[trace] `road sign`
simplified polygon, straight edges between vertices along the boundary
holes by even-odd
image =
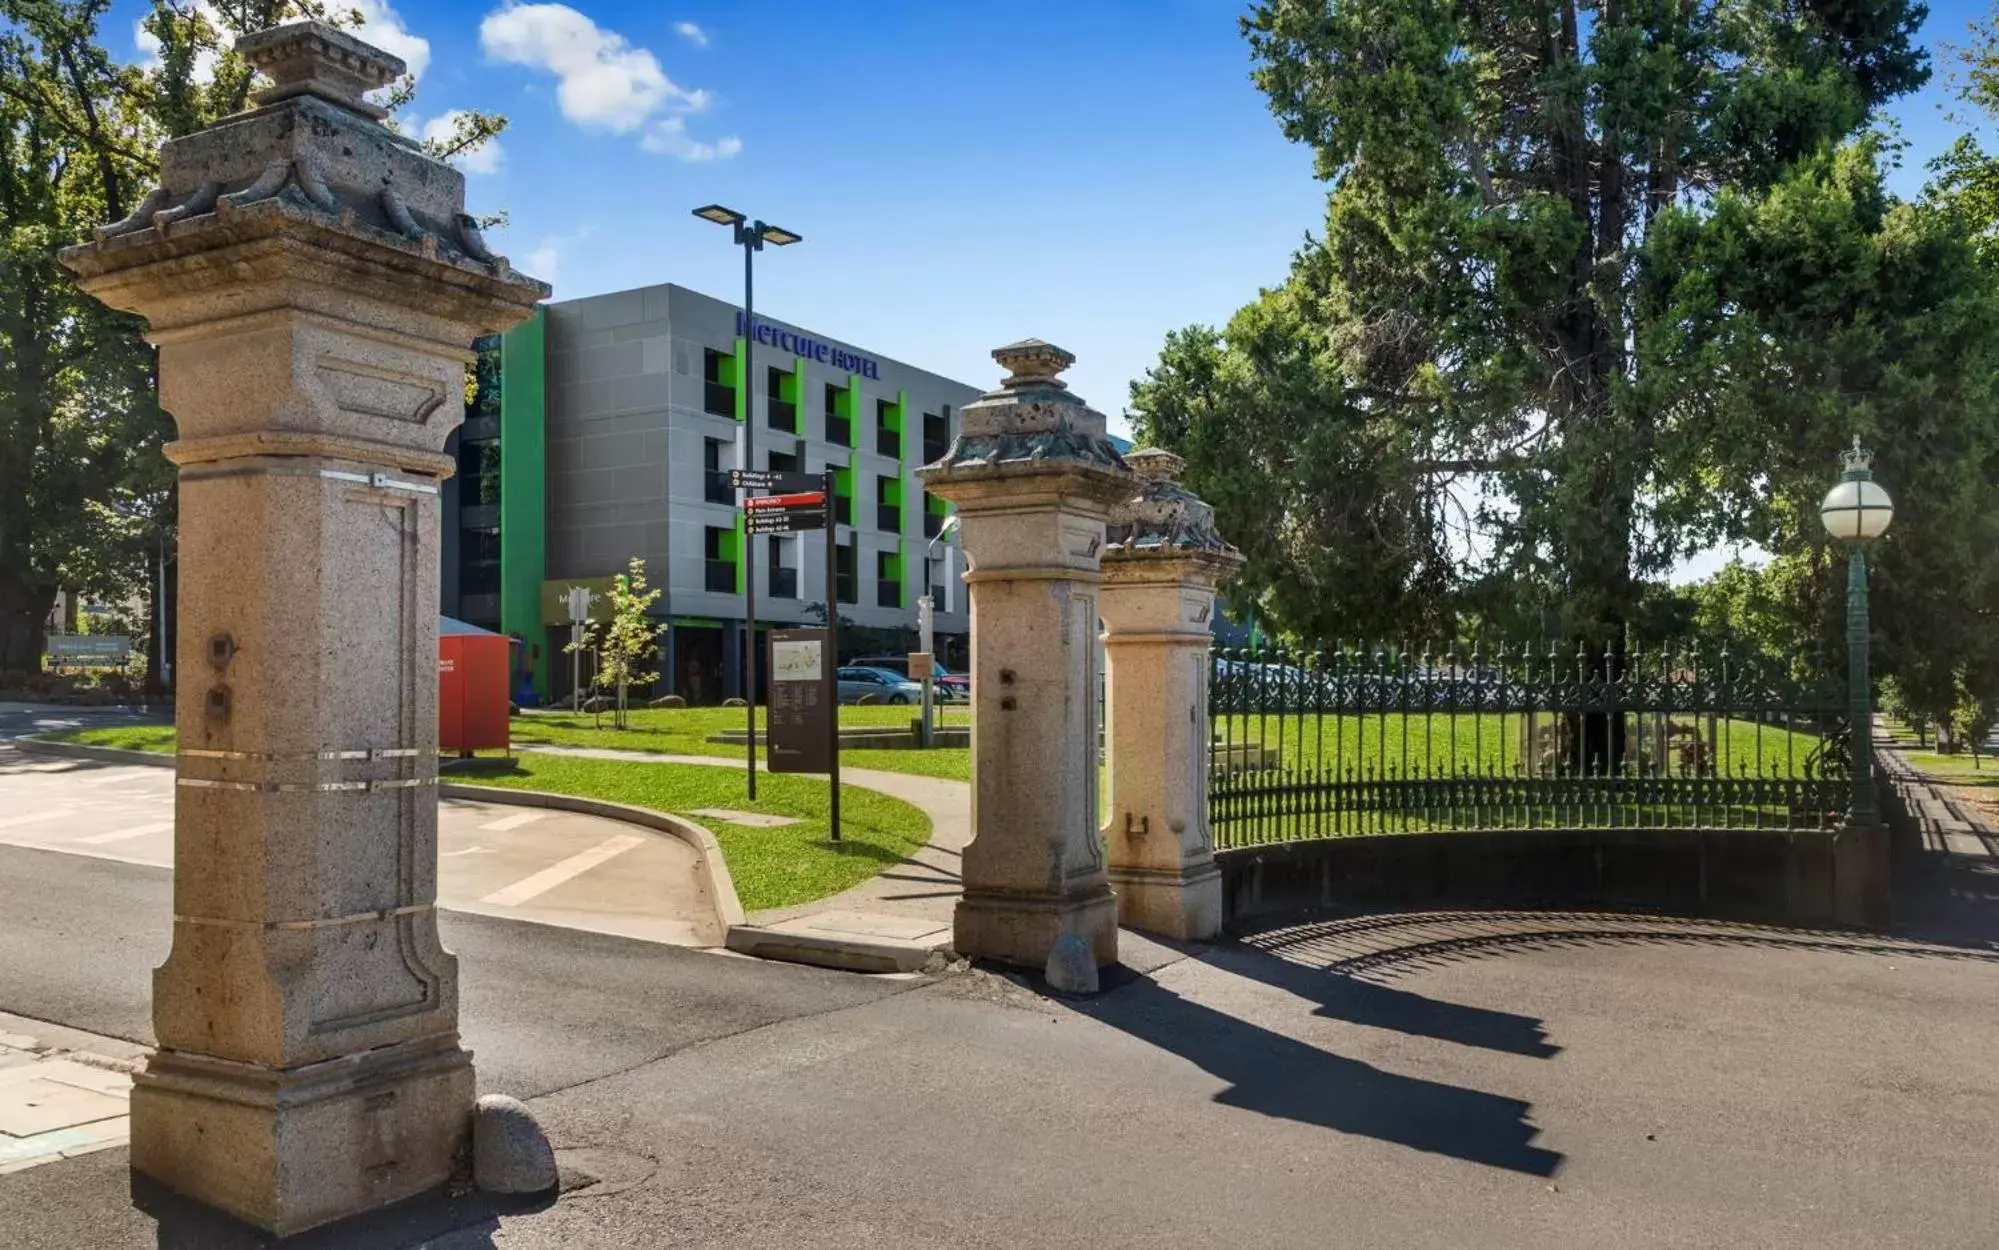
[[[757,489],[787,491],[812,491],[823,485],[823,475],[788,471],[731,469],[730,474],[731,485],[738,489]]]
[[[780,535],[825,529],[825,521],[823,508],[792,512],[751,513],[746,519],[745,532],[751,535]]]
[[[129,637],[121,635],[71,635],[48,635],[47,649],[53,663],[61,665],[108,667],[121,666],[127,662],[131,649]]]
[[[824,508],[826,497],[823,491],[814,490],[746,498],[743,502],[744,510],[752,512],[779,509],[812,507]]]

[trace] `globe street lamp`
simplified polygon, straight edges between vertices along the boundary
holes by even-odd
[[[1844,471],[1839,482],[1827,493],[1820,507],[1821,520],[1829,534],[1848,546],[1847,628],[1848,632],[1850,737],[1853,823],[1860,826],[1879,823],[1871,775],[1871,697],[1868,668],[1869,622],[1865,544],[1885,533],[1894,515],[1891,497],[1871,476],[1871,456],[1856,437],[1850,450],[1843,454]]]
[[[757,220],[751,221],[743,214],[715,203],[693,210],[693,215],[712,223],[732,228],[735,241],[744,251],[743,357],[739,385],[744,388],[743,469],[754,472],[756,415],[754,400],[753,346],[756,338],[753,305],[753,256],[766,245],[787,246],[802,241],[801,235]],[[756,684],[755,577],[754,540],[745,532],[742,554],[745,591],[745,696],[747,727],[747,797],[753,800],[757,797],[756,746]],[[829,529],[828,542],[834,539]]]

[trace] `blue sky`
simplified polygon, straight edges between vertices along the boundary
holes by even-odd
[[[474,211],[507,210],[512,224],[494,239],[519,267],[553,281],[560,299],[668,280],[736,299],[742,266],[724,231],[690,217],[692,207],[716,200],[800,232],[807,241],[759,260],[760,310],[975,385],[996,380],[990,348],[1032,334],[1077,353],[1071,384],[1119,427],[1129,383],[1150,365],[1167,330],[1196,321],[1218,322],[1283,274],[1304,233],[1321,223],[1324,190],[1311,179],[1309,152],[1285,142],[1252,84],[1235,0],[1010,0],[1004,5],[951,0],[572,0],[572,5],[506,5],[497,0],[344,0],[371,18],[368,36],[423,66],[418,124],[458,107],[492,110],[511,119],[492,169],[470,178]],[[1940,73],[1929,90],[1894,109],[1911,147],[1896,189],[1919,187],[1922,162],[1946,142]],[[1957,38],[1984,3],[1935,2],[1924,39]]]

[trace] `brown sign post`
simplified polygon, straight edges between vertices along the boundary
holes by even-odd
[[[789,494],[745,500],[746,528],[749,534],[793,533],[822,528],[826,533],[826,628],[771,630],[768,661],[769,689],[766,740],[769,772],[828,773],[830,841],[841,841],[838,718],[837,531],[834,522],[834,473],[830,468],[816,479],[793,473],[746,474],[738,470],[739,485],[795,487],[816,483],[819,491],[795,490]]]

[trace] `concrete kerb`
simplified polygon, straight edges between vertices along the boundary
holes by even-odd
[[[676,838],[693,848],[717,918],[724,932],[744,924],[747,919],[719,844],[712,832],[697,823],[671,814],[614,802],[553,793],[440,781],[439,797],[570,812],[621,822]],[[16,747],[28,753],[112,763],[167,768],[174,768],[174,758],[163,754],[61,742],[30,736],[13,740]]]

